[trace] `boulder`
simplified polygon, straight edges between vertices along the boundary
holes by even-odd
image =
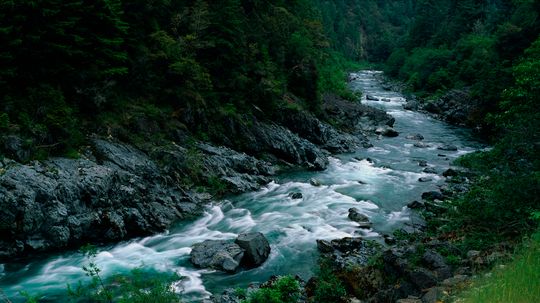
[[[418,163],[420,167],[426,167],[428,164],[426,160],[419,160]]]
[[[322,185],[320,181],[314,178],[311,178],[309,181],[309,183],[313,186],[318,187]]]
[[[391,102],[391,99],[389,98],[382,98],[379,100],[386,102]]]
[[[203,242],[193,245],[190,257],[191,262],[196,266],[202,268],[210,268],[227,271],[228,272],[235,272],[239,267],[245,252],[245,250],[238,245],[225,240],[207,240]]]
[[[424,203],[417,201],[413,201],[408,204],[407,205],[408,208],[413,209],[418,209],[423,208],[425,207]]]
[[[427,200],[444,200],[444,195],[441,193],[437,191],[428,191],[430,192],[426,192],[422,193],[422,199]]]
[[[430,145],[422,142],[416,142],[412,145],[415,147],[420,148],[426,148],[430,147]]]
[[[366,96],[366,100],[375,101],[379,101],[379,98],[376,97],[368,94]]]
[[[351,208],[347,211],[349,212],[348,217],[350,219],[353,221],[360,223],[364,223],[369,222],[369,217],[368,217],[360,212],[357,208]]]
[[[432,167],[427,167],[422,171],[425,173],[433,174],[437,174],[437,171]]]
[[[418,287],[418,289],[422,290],[423,289],[427,289],[436,285],[437,283],[437,278],[433,273],[428,270],[424,268],[418,268],[414,270],[409,272],[408,271],[408,276],[411,282]]]
[[[239,235],[235,241],[235,243],[245,251],[244,258],[242,261],[243,264],[250,268],[260,266],[268,257],[270,253],[271,249],[268,241],[261,232],[256,232],[254,233],[244,233]]]
[[[444,292],[444,288],[440,287],[435,287],[428,289],[426,293],[422,296],[422,303],[436,303],[441,302],[441,300],[445,294]]]
[[[407,139],[420,141],[424,139],[424,136],[420,134],[409,134],[411,135],[407,135],[406,138]]]
[[[395,137],[399,136],[399,132],[398,132],[391,127],[387,126],[382,126],[384,127],[380,127],[375,130],[375,133],[386,137]]]
[[[458,172],[455,170],[451,168],[450,168],[445,171],[444,171],[442,175],[445,177],[453,177],[458,175]]]
[[[429,177],[421,177],[417,180],[420,182],[429,182],[433,181],[433,179]]]

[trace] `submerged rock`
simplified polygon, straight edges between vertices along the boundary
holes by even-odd
[[[455,145],[449,144],[445,144],[443,145],[438,147],[437,149],[447,151],[457,151],[458,149]]]
[[[296,193],[291,193],[290,192],[289,197],[291,197],[291,199],[302,199],[303,197],[302,193],[298,192],[294,192]]]

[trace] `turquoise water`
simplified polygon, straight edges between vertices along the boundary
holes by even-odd
[[[440,175],[423,173],[417,161],[424,160],[440,173],[449,167],[452,160],[463,154],[482,148],[481,144],[475,141],[467,130],[451,126],[419,113],[403,110],[402,105],[405,100],[400,94],[383,90],[373,75],[379,72],[365,71],[358,73],[359,79],[350,83],[353,89],[382,98],[389,98],[390,102],[361,100],[367,104],[382,108],[396,118],[395,128],[401,135],[395,138],[371,138],[374,147],[359,150],[355,153],[331,157],[329,168],[322,172],[296,172],[283,175],[258,191],[232,197],[209,206],[202,217],[194,221],[182,223],[165,233],[100,248],[96,260],[105,276],[143,266],[166,272],[176,272],[185,278],[174,285],[184,296],[184,300],[196,302],[209,297],[211,293],[219,293],[225,288],[246,287],[249,283],[266,281],[273,274],[298,274],[307,280],[313,273],[317,258],[316,239],[331,239],[349,236],[360,236],[380,240],[381,236],[415,220],[414,214],[406,208],[407,203],[419,198],[422,192],[435,189],[445,181]],[[24,264],[0,264],[0,287],[15,302],[21,301],[18,292],[24,290],[34,294],[45,294],[45,298],[52,303],[65,301],[66,284],[85,278],[81,267],[86,262],[84,256],[76,252],[66,252]],[[265,234],[270,242],[272,250],[270,257],[261,267],[231,275],[209,270],[196,269],[189,262],[190,245],[209,239],[234,239],[240,232],[259,231]],[[350,207],[356,207],[369,217],[374,224],[371,230],[360,229],[347,216]],[[418,148],[413,146],[414,141],[406,139],[406,135],[421,133],[428,148]],[[452,144],[458,147],[458,152],[438,151],[437,147],[444,144]],[[292,192],[302,192],[303,199],[293,200],[287,196]],[[318,179],[322,185],[317,187],[310,184],[310,178]],[[418,182],[419,177],[432,177],[432,182]],[[371,158],[373,163],[357,159]]]

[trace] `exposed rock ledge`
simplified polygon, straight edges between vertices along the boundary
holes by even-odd
[[[328,164],[328,156],[333,152],[348,152],[369,144],[365,136],[371,127],[393,124],[393,119],[385,113],[362,105],[326,96],[324,106],[325,114],[335,121],[337,128],[321,121],[309,113],[296,111],[284,111],[274,121],[259,121],[253,116],[251,123],[229,122],[223,132],[222,144],[229,147],[218,147],[202,142],[183,146],[171,142],[164,146],[156,146],[144,151],[114,140],[92,139],[89,146],[80,159],[57,158],[23,164],[7,159],[0,160],[0,260],[69,247],[75,247],[81,244],[111,242],[163,231],[175,221],[198,214],[211,197],[206,194],[192,194],[180,185],[189,181],[210,185],[219,181],[222,192],[237,193],[254,190],[269,182],[276,171],[276,164],[287,164],[317,170],[325,169]],[[11,145],[12,149],[7,156],[16,159],[25,152],[16,145]]]

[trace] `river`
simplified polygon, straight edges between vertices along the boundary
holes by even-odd
[[[181,223],[165,233],[141,239],[137,239],[99,248],[96,260],[104,276],[128,271],[139,266],[151,267],[159,271],[176,272],[185,278],[175,285],[187,302],[197,302],[227,288],[246,287],[249,283],[266,281],[271,275],[297,274],[306,279],[313,275],[317,259],[316,239],[332,239],[350,236],[360,236],[380,240],[382,234],[391,234],[393,230],[414,222],[416,215],[405,206],[410,202],[419,199],[422,192],[437,189],[445,180],[439,175],[459,156],[483,147],[476,141],[468,130],[452,126],[417,112],[404,110],[402,106],[405,100],[399,93],[384,90],[377,80],[375,71],[363,71],[356,74],[356,79],[350,83],[352,89],[390,101],[368,101],[363,98],[362,102],[385,110],[397,120],[394,127],[401,135],[394,138],[371,138],[373,148],[361,149],[351,154],[337,155],[331,158],[329,168],[321,172],[293,172],[281,175],[273,182],[257,191],[232,197],[208,207],[203,216],[193,221]],[[85,278],[81,267],[86,261],[83,255],[77,252],[71,251],[22,264],[0,264],[0,288],[15,302],[23,301],[17,292],[24,290],[32,294],[43,294],[46,302],[64,302],[66,292],[66,285]],[[208,239],[233,239],[241,232],[259,231],[266,235],[271,245],[271,256],[261,267],[231,275],[210,270],[195,269],[189,262],[190,245]],[[356,207],[374,223],[371,230],[360,229],[347,216],[350,207]],[[415,140],[407,139],[407,134],[422,134],[427,148],[414,147]],[[424,168],[418,165],[422,159],[439,174],[423,173]],[[458,146],[458,151],[443,151],[436,148],[445,144]],[[301,192],[304,198],[293,200],[287,195],[292,192]],[[322,186],[314,186],[308,181],[313,178],[321,182]],[[418,182],[419,177],[430,177],[432,182]]]

